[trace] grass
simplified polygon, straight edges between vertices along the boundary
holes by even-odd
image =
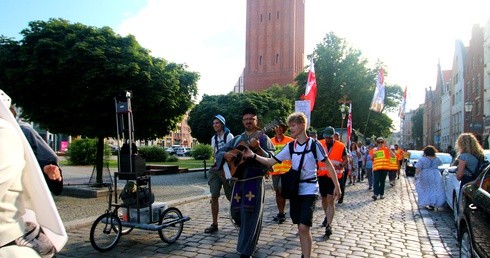
[[[147,166],[148,164],[165,165],[176,165],[180,168],[185,169],[199,168],[203,168],[203,164],[204,165],[202,160],[196,160],[192,158],[180,159],[179,157],[179,160],[175,162],[146,162]],[[109,167],[112,168],[117,168],[117,158],[112,157],[109,161]],[[70,164],[64,159],[60,160],[60,165],[65,166],[69,166]],[[213,163],[212,159],[208,159],[210,160],[206,160],[206,168],[209,168]]]

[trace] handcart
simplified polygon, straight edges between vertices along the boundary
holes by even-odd
[[[101,252],[105,252],[113,249],[120,239],[121,235],[129,234],[134,228],[154,231],[158,231],[159,235],[163,242],[171,244],[177,241],[183,230],[184,222],[190,220],[190,217],[184,217],[179,209],[175,207],[168,207],[162,203],[147,202],[146,204],[142,204],[139,197],[139,188],[144,189],[146,194],[153,196],[151,189],[151,177],[147,171],[144,164],[139,156],[132,154],[135,152],[132,144],[134,131],[131,107],[131,92],[125,91],[122,95],[118,95],[115,99],[116,106],[117,132],[118,144],[122,139],[128,149],[118,148],[118,168],[120,172],[114,173],[114,190],[109,184],[108,205],[107,210],[94,221],[90,231],[90,241],[93,248]],[[136,194],[136,204],[130,205],[117,203],[118,197],[117,184],[118,180],[123,180],[134,183],[137,189]]]

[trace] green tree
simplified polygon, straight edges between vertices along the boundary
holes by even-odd
[[[47,21],[34,21],[29,23],[29,27],[21,32],[23,38],[18,43],[3,37],[0,46],[0,88],[4,89],[23,110],[23,115],[30,120],[37,122],[43,127],[55,133],[61,133],[98,138],[97,149],[97,182],[102,182],[102,159],[103,141],[105,137],[116,135],[114,97],[122,91],[129,90],[133,92],[132,111],[134,115],[135,135],[136,139],[149,139],[165,135],[176,126],[183,116],[193,105],[192,101],[198,93],[196,83],[199,77],[197,73],[187,71],[185,65],[172,63],[160,58],[152,57],[148,50],[141,47],[133,36],[121,37],[108,27],[99,28],[87,26],[79,23],[72,24],[62,19],[51,19]]]
[[[316,80],[317,84],[317,96],[315,106],[311,116],[311,125],[315,128],[325,128],[326,126],[341,127],[341,123],[342,119],[338,101],[345,96],[352,101],[352,113],[353,127],[366,135],[390,135],[393,128],[391,119],[384,113],[369,112],[369,109],[374,92],[375,86],[375,81],[378,69],[369,69],[367,60],[362,57],[362,52],[349,46],[346,40],[338,37],[332,32],[326,35],[322,42],[317,45],[314,51],[309,57],[314,59]],[[400,103],[402,91],[401,87],[394,85],[386,85],[385,110],[389,111],[396,108],[397,103]],[[302,73],[296,79],[298,86],[298,91],[304,94],[307,77],[307,73]],[[346,120],[343,127],[346,128]]]
[[[212,128],[212,118],[219,113],[225,117],[227,126],[234,135],[239,134],[243,132],[243,127],[241,113],[247,107],[253,107],[258,111],[259,124],[260,128],[268,125],[279,119],[285,120],[286,118],[293,110],[290,101],[282,98],[277,98],[266,92],[246,92],[242,94],[232,93],[225,95],[204,95],[200,103],[195,106],[190,112],[188,122],[192,132],[192,136],[197,139],[200,143],[205,143],[209,144],[214,131]]]

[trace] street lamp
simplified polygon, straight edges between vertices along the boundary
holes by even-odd
[[[345,104],[343,103],[342,103],[339,108],[342,116],[341,125],[340,137],[340,141],[342,141],[343,129],[343,122],[346,116],[346,109],[347,109]]]
[[[464,108],[466,113],[468,113],[467,121],[469,121],[469,131],[471,131],[471,113],[473,109],[474,103],[472,101],[468,101],[464,103]]]

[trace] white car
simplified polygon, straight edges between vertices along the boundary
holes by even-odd
[[[181,148],[177,148],[176,152],[177,156],[190,156],[190,148],[184,147],[179,147]]]
[[[445,169],[444,170],[442,175],[446,200],[449,207],[453,210],[454,222],[456,226],[459,219],[460,206],[459,208],[459,199],[460,181],[456,178],[457,166],[457,161],[455,160],[452,165]],[[490,161],[490,150],[483,150],[487,160]]]
[[[441,173],[442,174],[445,169],[450,167],[453,160],[452,161],[452,157],[450,154],[441,152],[437,152],[436,155],[442,162],[443,163],[442,165],[438,167]]]

